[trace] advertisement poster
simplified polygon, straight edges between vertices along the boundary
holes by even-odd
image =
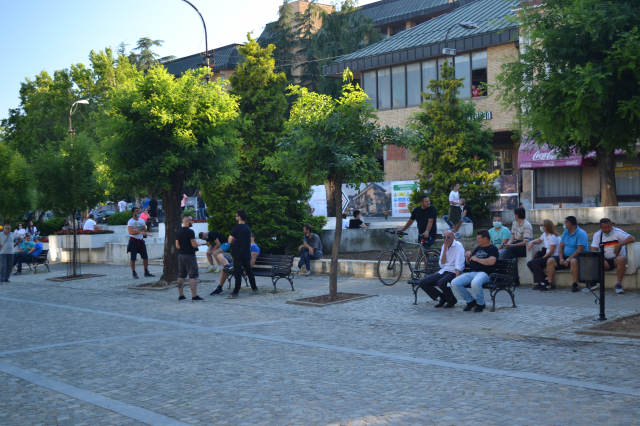
[[[367,184],[361,184],[358,188],[350,187],[346,185],[342,186],[343,211],[350,219],[355,210],[360,210],[364,217],[377,217],[384,218],[385,214],[391,217],[392,213],[392,182],[375,182]],[[308,203],[315,209],[314,215],[321,215],[326,216],[327,212],[326,207],[326,190],[324,185],[312,186],[313,194]]]
[[[417,189],[417,183],[414,181],[391,181],[392,193],[392,212],[394,218],[401,217],[411,217],[411,211],[409,206],[411,193]]]
[[[313,193],[309,201],[310,206],[315,209],[313,216],[327,216],[326,193],[326,189],[324,185],[319,185],[317,186],[313,186],[312,189]]]

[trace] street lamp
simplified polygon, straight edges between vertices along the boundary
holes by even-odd
[[[75,102],[74,103],[70,109],[69,120],[69,132],[71,135],[71,137],[73,137],[75,133],[75,131],[72,126],[72,116],[76,109],[78,104],[89,105],[89,101],[87,100],[80,100]]]
[[[210,64],[209,60],[213,55],[209,53],[208,45],[208,41],[207,30],[205,22],[202,16],[198,10],[193,4],[186,0],[181,0],[188,4],[197,12],[200,17],[203,24],[204,29],[205,49],[205,65],[207,69],[207,73],[205,77],[206,82],[208,83],[210,79],[209,70],[210,72]],[[213,65],[215,64],[215,61],[212,61]]]
[[[475,29],[479,28],[479,27],[476,23],[472,22],[460,22],[455,24],[454,24],[450,27],[449,28],[446,34],[445,41],[445,46],[442,52],[443,55],[450,55],[455,56],[456,52],[456,50],[454,47],[453,49],[447,48],[448,35],[449,35],[450,30],[459,25],[463,28],[468,30]]]

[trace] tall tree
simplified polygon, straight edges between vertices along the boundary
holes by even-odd
[[[382,148],[382,142],[403,145],[408,144],[408,137],[405,131],[388,127],[382,128],[377,124],[377,117],[374,110],[367,101],[367,97],[360,87],[351,83],[352,75],[348,68],[344,74],[345,83],[340,97],[335,99],[330,96],[318,94],[300,86],[290,86],[290,93],[298,98],[293,105],[289,121],[285,122],[285,132],[279,143],[278,150],[267,162],[273,168],[290,174],[297,179],[310,185],[324,184],[327,189],[327,204],[341,205],[341,187],[343,182],[357,187],[362,183],[382,181],[385,174],[374,157],[377,150]],[[338,255],[340,246],[342,226],[342,217],[337,213],[335,235],[332,250],[330,273],[330,296],[335,299],[337,292]],[[332,200],[328,194],[335,194]]]
[[[634,156],[640,128],[640,37],[638,33],[640,26],[640,0],[617,1],[591,0],[548,0],[540,4],[533,2],[522,2],[517,19],[523,40],[521,57],[502,65],[501,73],[497,78],[498,98],[505,107],[515,107],[522,126],[522,132],[540,144],[546,144],[564,157],[576,152],[584,155],[595,150],[600,168],[600,193],[603,206],[614,206],[618,204],[616,192],[614,150],[621,149]]]
[[[316,26],[320,21],[321,17],[326,15],[326,12],[316,5],[316,0],[312,0],[304,12],[296,14],[295,26],[294,31],[298,36],[296,50],[297,55],[295,61],[301,64],[293,67],[298,78],[298,83],[304,87],[311,91],[318,91],[319,87],[320,77],[315,48],[315,40]]]
[[[244,143],[239,150],[238,179],[232,183],[214,181],[207,183],[204,193],[205,202],[211,207],[209,223],[211,229],[228,232],[235,223],[234,214],[237,209],[244,208],[248,213],[250,226],[263,250],[282,249],[299,245],[302,226],[308,218],[303,200],[309,199],[309,188],[285,174],[265,167],[263,162],[276,148],[277,138],[281,135],[288,110],[288,104],[285,94],[287,83],[284,73],[274,73],[273,44],[263,49],[248,35],[248,43],[238,49],[242,58],[230,80],[231,88],[230,93],[239,99],[240,117],[244,124],[241,129],[241,136]]]
[[[409,125],[421,135],[413,140],[411,150],[421,167],[418,190],[412,194],[412,202],[417,205],[419,196],[425,192],[430,195],[431,202],[442,216],[449,210],[448,195],[454,182],[460,183],[461,193],[478,216],[488,213],[488,205],[496,201],[498,190],[492,183],[499,175],[499,171],[488,172],[492,159],[492,133],[483,126],[481,117],[476,114],[474,102],[461,100],[458,96],[463,80],[455,78],[455,70],[446,60],[443,66],[440,80],[431,80],[427,86],[427,92],[422,94],[425,100],[411,118]]]
[[[177,232],[180,227],[180,203],[185,183],[201,184],[205,182],[229,182],[237,173],[235,165],[239,142],[236,126],[238,111],[237,100],[225,90],[222,84],[217,82],[202,84],[202,78],[206,70],[188,71],[178,78],[174,78],[164,67],[156,66],[144,72],[136,72],[126,81],[110,90],[99,123],[99,131],[103,138],[102,145],[106,152],[106,163],[111,173],[111,177],[117,187],[132,187],[152,179],[160,189],[166,214],[165,227],[164,270],[159,284],[174,283],[178,277],[178,253],[175,247]]]
[[[135,48],[132,49],[128,56],[130,63],[136,66],[138,70],[143,71],[147,70],[154,66],[177,58],[174,55],[162,57],[151,50],[155,46],[161,47],[164,43],[164,40],[153,40],[147,37],[143,37],[138,40]],[[123,41],[119,46],[119,54],[121,50],[124,53],[124,47],[126,46]]]
[[[268,38],[261,38],[260,42],[261,48],[267,48],[270,43],[276,46],[274,54],[276,62],[276,72],[285,74],[287,81],[293,84],[295,81],[293,75],[293,70],[299,35],[296,30],[295,14],[289,0],[283,0],[283,3],[278,12],[278,20],[270,25],[269,32],[270,34]]]
[[[33,200],[31,172],[26,160],[20,153],[12,149],[4,142],[0,139],[0,168],[0,202],[0,214],[4,225],[10,218],[16,218],[27,212],[31,209]]]

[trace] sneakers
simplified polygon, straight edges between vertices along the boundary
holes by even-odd
[[[445,299],[442,297],[441,296],[439,303],[434,306],[435,308],[439,308],[443,307],[446,303]]]
[[[300,267],[292,267],[291,270],[293,272],[300,272],[301,268],[300,270]]]
[[[311,271],[307,271],[304,275],[305,276],[310,276],[311,275]]]
[[[220,267],[217,267],[211,271],[214,273],[219,273],[223,270]]]
[[[144,276],[147,277],[154,277],[156,276],[152,274],[147,270],[145,270],[145,272]]]
[[[19,272],[15,272],[14,275],[21,275],[22,273],[20,270]]]
[[[137,279],[139,278],[136,272],[137,271],[132,271],[132,277],[133,279]]]
[[[234,293],[232,293],[226,298],[229,299],[238,299],[238,294]]]
[[[589,292],[598,288],[598,285],[596,284],[586,284],[585,288],[581,290],[583,291],[581,292]]]
[[[445,309],[450,308],[452,308],[456,306],[457,301],[455,302],[447,302],[444,306]]]
[[[179,301],[183,300],[186,300],[186,298],[183,294],[181,297],[180,295],[178,299]]]
[[[202,299],[200,296],[196,295],[198,296],[192,297],[192,301],[203,301],[206,299]]]
[[[543,292],[549,291],[551,289],[551,285],[545,284],[540,284],[540,291]]]
[[[472,302],[466,304],[468,305],[462,310],[466,312],[470,311],[477,306],[477,303],[474,299]]]
[[[223,292],[222,287],[217,287],[214,291],[209,294],[212,295],[222,294]]]
[[[209,266],[205,273],[215,273],[216,269],[210,266]]]
[[[481,312],[485,309],[486,305],[487,304],[482,304],[484,305],[477,305],[474,310],[474,312]]]
[[[532,290],[542,290],[545,286],[544,284],[540,283],[539,284],[532,288]]]
[[[622,288],[621,283],[616,283],[615,288],[616,293],[618,294],[622,294],[624,293],[624,289]]]
[[[572,293],[578,292],[580,291],[577,283],[573,283],[571,291],[574,292]]]

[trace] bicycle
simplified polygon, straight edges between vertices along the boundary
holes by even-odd
[[[388,229],[384,231],[391,234],[399,235],[397,246],[393,249],[383,253],[378,260],[377,269],[377,276],[383,284],[389,286],[393,285],[402,277],[403,263],[407,263],[413,277],[414,271],[422,271],[426,270],[427,263],[427,259],[434,256],[440,257],[440,250],[429,247],[425,249],[421,243],[413,243],[402,241],[402,237],[409,234]],[[414,269],[407,255],[401,244],[419,245],[420,247]]]

